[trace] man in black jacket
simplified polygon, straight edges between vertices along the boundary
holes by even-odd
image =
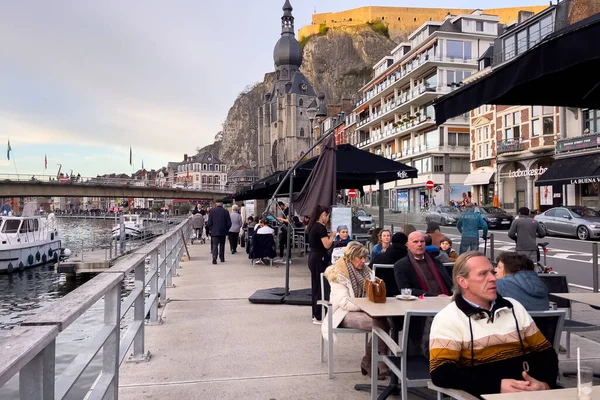
[[[223,208],[222,202],[216,202],[215,207],[210,210],[209,214],[208,225],[211,237],[211,243],[212,263],[217,265],[217,254],[219,257],[221,262],[225,262],[224,256],[225,248],[224,250],[226,237],[232,224],[229,212]]]
[[[412,294],[416,296],[424,295],[427,296],[451,295],[452,281],[442,263],[428,255],[425,251],[425,238],[423,233],[419,232],[413,232],[408,237],[408,255],[394,264],[394,273],[396,282],[398,289],[408,288],[412,289]]]

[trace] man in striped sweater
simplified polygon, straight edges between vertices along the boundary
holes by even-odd
[[[458,257],[453,268],[454,301],[437,314],[433,321],[430,336],[430,368],[432,381],[436,386],[464,390],[474,395],[544,390],[556,387],[556,380],[558,373],[558,357],[551,344],[538,329],[536,325],[523,306],[513,299],[500,297],[496,291],[496,281],[494,269],[489,260],[479,252],[467,252]]]

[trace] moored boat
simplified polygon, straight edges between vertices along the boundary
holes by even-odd
[[[148,234],[148,230],[144,220],[140,215],[136,214],[127,214],[123,216],[124,218],[125,238],[135,238],[144,237]],[[112,232],[112,238],[120,238],[121,230],[120,224],[118,224],[113,227]]]

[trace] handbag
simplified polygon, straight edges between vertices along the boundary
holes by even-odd
[[[385,283],[382,279],[375,277],[375,281],[369,280],[370,279],[365,280],[365,289],[369,300],[375,303],[386,303],[386,288]]]

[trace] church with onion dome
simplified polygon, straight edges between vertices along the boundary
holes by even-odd
[[[271,90],[265,94],[263,103],[258,109],[258,171],[260,179],[278,171],[288,169],[309,150],[311,143],[311,122],[307,111],[316,99],[316,94],[307,78],[300,72],[303,56],[302,48],[295,36],[293,10],[289,0],[286,0],[283,9],[281,36],[274,48],[275,82]]]

